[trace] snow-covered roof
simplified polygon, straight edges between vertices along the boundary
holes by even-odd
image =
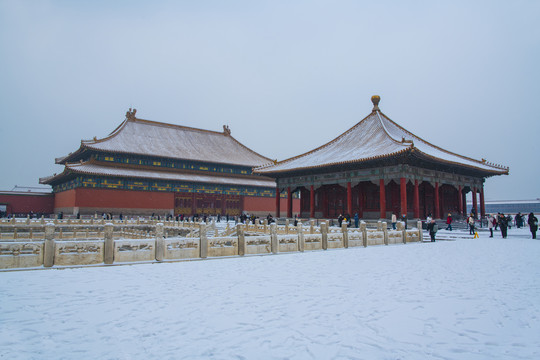
[[[102,139],[83,140],[79,149],[70,155],[56,159],[57,163],[66,163],[77,159],[76,155],[87,149],[115,153],[136,154],[157,157],[236,165],[252,167],[268,164],[271,160],[253,151],[240,143],[231,136],[229,128],[224,126],[224,132],[217,132],[164,123],[135,118],[134,113],[128,113],[124,122],[108,136]]]
[[[456,154],[435,146],[404,129],[381,112],[374,100],[375,107],[369,115],[350,129],[330,142],[304,154],[272,164],[255,168],[254,173],[267,174],[345,164],[357,163],[382,158],[386,158],[409,151],[414,152],[419,156],[442,162],[476,169],[496,174],[507,174],[509,168],[489,163],[484,160],[480,161]]]
[[[125,177],[150,179],[160,181],[174,181],[219,184],[236,185],[262,187],[270,187],[274,188],[277,185],[273,179],[256,176],[244,176],[240,177],[230,176],[208,175],[185,171],[179,172],[143,169],[124,167],[118,167],[110,166],[92,161],[88,162],[66,164],[64,172],[60,174],[40,179],[40,183],[51,183],[66,176],[70,173],[91,175],[96,176],[102,176]]]

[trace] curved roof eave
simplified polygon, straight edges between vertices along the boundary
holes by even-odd
[[[280,173],[294,172],[299,171],[313,169],[317,169],[325,167],[362,163],[364,162],[383,159],[392,157],[406,152],[412,149],[408,147],[399,151],[381,155],[359,159],[354,160],[329,163],[320,164],[315,166],[311,166],[301,167],[290,169],[284,169],[272,171],[266,171],[262,168],[260,172],[258,168],[254,168],[254,173],[258,173],[262,175]]]
[[[491,165],[487,165],[488,166],[493,167],[493,170],[488,169],[462,163],[450,161],[436,157],[435,157],[424,152],[415,147],[413,150],[415,154],[420,154],[424,157],[431,160],[448,164],[463,168],[471,169],[488,174],[491,176],[500,175],[509,175],[509,168],[501,168],[497,169]],[[486,165],[487,164],[480,162],[480,164]],[[478,160],[470,159],[476,161]]]

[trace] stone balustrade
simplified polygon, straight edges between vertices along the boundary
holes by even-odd
[[[396,230],[388,230],[386,222],[378,223],[376,228],[367,228],[366,223],[361,222],[359,228],[348,228],[344,223],[341,228],[329,227],[325,221],[316,227],[312,222],[304,224],[300,223],[295,227],[289,224],[285,226],[239,224],[234,228],[228,228],[226,234],[234,230],[235,236],[214,236],[217,232],[215,225],[203,223],[187,223],[166,222],[154,224],[152,231],[123,227],[112,222],[93,226],[101,228],[74,228],[82,224],[70,224],[72,228],[70,232],[62,232],[67,225],[60,225],[50,222],[44,224],[33,234],[43,234],[38,238],[21,239],[17,237],[0,241],[0,269],[81,266],[89,265],[180,260],[212,257],[239,256],[261,254],[276,254],[282,252],[297,252],[378,245],[403,244],[422,241],[421,222],[415,229],[405,229],[403,225]],[[182,227],[186,236],[173,236]],[[247,235],[250,231],[258,233],[251,236]],[[18,224],[22,226],[34,226],[31,224]],[[197,237],[192,236],[196,230]]]

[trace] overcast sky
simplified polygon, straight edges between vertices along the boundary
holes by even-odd
[[[540,198],[539,182],[540,86],[540,1],[134,1],[0,1],[0,143],[2,147],[0,189],[9,191],[14,185],[37,186],[38,178],[61,172],[64,167],[54,164],[54,159],[78,149],[81,139],[106,136],[123,121],[128,107],[135,107],[140,118],[218,131],[228,124],[235,139],[263,155],[280,161],[322,145],[349,129],[372,111],[371,95],[381,95],[380,109],[394,121],[429,142],[459,154],[510,166],[510,175],[486,179],[486,200]]]

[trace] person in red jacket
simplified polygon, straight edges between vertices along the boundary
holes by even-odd
[[[447,225],[447,226],[446,230],[448,230],[452,231],[452,227],[451,224],[453,220],[451,214],[449,213],[446,221]]]

